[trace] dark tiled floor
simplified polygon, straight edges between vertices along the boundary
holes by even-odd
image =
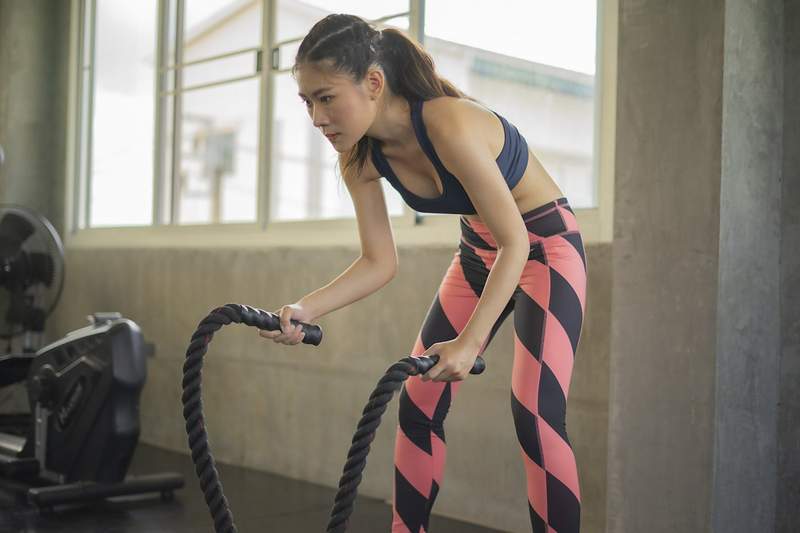
[[[163,502],[157,497],[144,496],[120,498],[81,506],[63,506],[44,514],[16,502],[12,494],[0,490],[0,533],[182,533],[213,532],[213,525],[189,457],[150,446],[139,445],[128,475],[140,475],[169,471],[183,474],[186,487],[175,492],[175,500]],[[336,490],[243,468],[218,464],[218,471],[238,529],[242,533],[266,533],[325,532]],[[358,496],[347,533],[389,533],[391,520],[391,507],[380,500]],[[489,529],[432,515],[429,529],[434,533],[496,533],[501,530]]]

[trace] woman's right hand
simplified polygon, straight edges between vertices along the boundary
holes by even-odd
[[[259,329],[259,336],[271,339],[275,342],[288,345],[294,345],[302,342],[305,335],[300,324],[294,325],[290,323],[290,319],[301,322],[308,323],[313,319],[308,310],[298,303],[285,305],[273,312],[280,317],[281,330],[265,330]]]

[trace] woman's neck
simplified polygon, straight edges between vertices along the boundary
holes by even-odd
[[[416,143],[416,137],[410,116],[410,103],[403,97],[391,95],[384,99],[382,98],[372,125],[367,130],[366,135],[381,142],[384,148],[392,150],[400,150],[409,145]]]

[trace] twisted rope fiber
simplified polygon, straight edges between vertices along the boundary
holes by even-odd
[[[380,380],[363,411],[363,415],[357,426],[339,484],[339,489],[335,497],[334,504],[326,532],[331,533],[341,533],[346,530],[357,493],[357,488],[362,478],[362,472],[366,465],[366,458],[377,428],[388,403],[395,393],[410,376],[426,371],[424,361],[411,357],[405,357],[392,365]]]
[[[187,350],[184,366],[182,402],[188,440],[197,475],[217,533],[238,533],[231,513],[209,445],[202,405],[201,390],[203,358],[216,331],[232,322],[262,327],[266,322],[268,312],[240,304],[227,304],[215,309],[199,323]],[[405,357],[389,367],[370,396],[357,427],[339,485],[327,530],[328,533],[341,533],[346,530],[366,462],[366,457],[387,404],[409,376],[425,372],[436,362],[430,358]]]

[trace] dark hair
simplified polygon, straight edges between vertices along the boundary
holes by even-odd
[[[351,75],[356,83],[363,80],[370,66],[377,64],[383,69],[388,86],[393,93],[405,97],[407,101],[426,100],[440,96],[451,96],[472,99],[436,73],[432,58],[422,47],[397,29],[389,28],[379,31],[366,21],[356,16],[347,14],[331,14],[317,22],[301,42],[292,69],[293,75],[301,64],[323,62],[334,71]],[[344,161],[344,171],[355,165],[359,173],[363,168],[374,140],[365,135],[349,152]]]

